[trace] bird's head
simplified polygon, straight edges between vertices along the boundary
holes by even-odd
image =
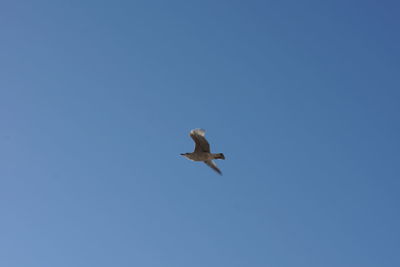
[[[190,159],[190,154],[192,153],[181,153],[180,155],[186,158]]]

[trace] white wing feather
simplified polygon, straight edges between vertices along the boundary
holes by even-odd
[[[198,128],[196,129],[191,130],[190,134],[196,134],[204,137],[205,135],[205,130],[203,129]]]

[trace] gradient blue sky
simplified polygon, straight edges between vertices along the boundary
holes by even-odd
[[[90,266],[185,267],[243,266],[260,267],[400,266],[400,51],[399,1],[38,1],[6,1],[0,3],[0,267],[86,267]],[[193,150],[193,143],[187,133],[197,127],[205,128],[214,152],[224,152],[227,160],[217,161],[225,176],[219,176],[203,164],[190,162],[178,154]]]

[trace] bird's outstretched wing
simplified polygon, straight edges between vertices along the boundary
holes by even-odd
[[[210,146],[208,142],[205,138],[205,131],[202,129],[195,129],[190,132],[190,135],[193,140],[194,140],[195,144],[195,152],[210,152]]]
[[[213,160],[207,160],[209,161],[204,161],[205,165],[206,164],[210,167],[215,171],[221,175],[222,175],[222,173],[215,163],[216,162],[211,161]]]

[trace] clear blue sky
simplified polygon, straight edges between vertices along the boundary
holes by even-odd
[[[387,267],[400,266],[400,22],[398,1],[95,1],[5,1],[0,4],[0,267],[129,267],[243,267],[331,267]],[[187,133],[196,127],[205,128],[213,151],[225,153],[226,160],[217,162],[224,174],[220,176],[203,164],[190,162],[178,154],[193,150],[193,143]]]

